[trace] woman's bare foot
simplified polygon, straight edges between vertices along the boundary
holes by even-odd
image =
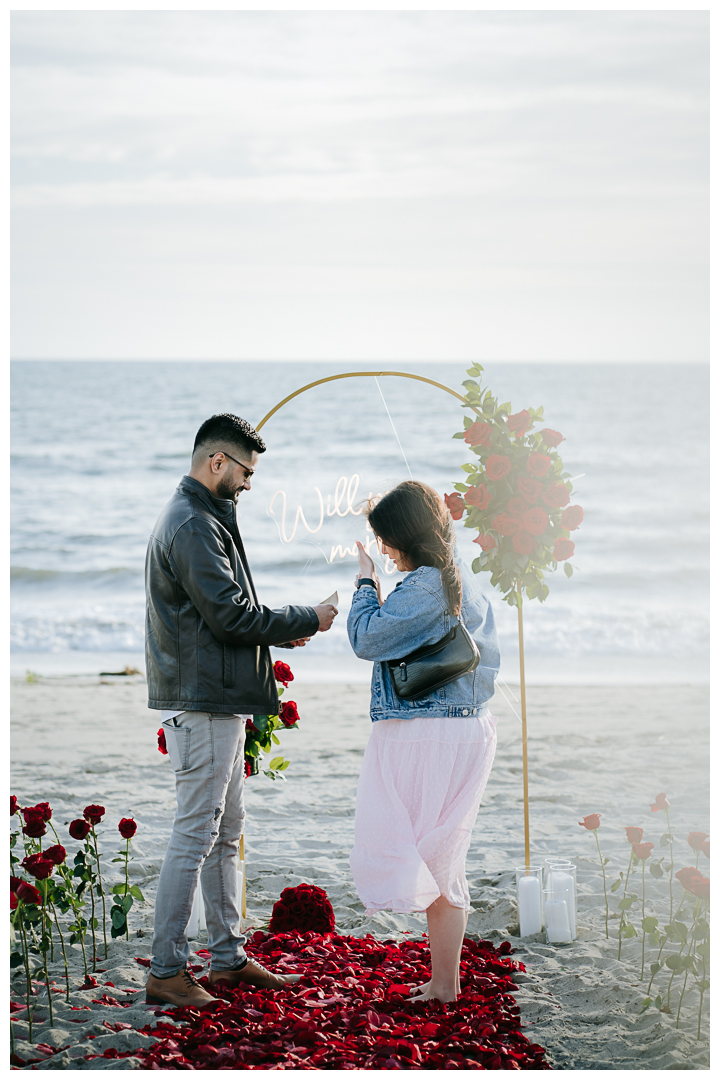
[[[417,992],[407,1000],[414,1002],[437,1000],[443,1003],[454,1001],[457,999],[457,992],[454,988],[450,990],[446,988],[434,987],[432,981],[421,987],[417,987]]]

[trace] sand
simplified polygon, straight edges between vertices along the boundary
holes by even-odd
[[[509,937],[526,968],[517,997],[527,1035],[547,1048],[550,1062],[559,1069],[708,1069],[708,1022],[696,1040],[696,998],[691,995],[677,1029],[674,1017],[653,1009],[639,1016],[648,976],[639,981],[639,940],[626,942],[619,962],[616,941],[605,939],[602,882],[593,836],[576,824],[586,813],[602,813],[600,837],[610,882],[628,863],[625,825],[637,825],[658,847],[664,823],[649,805],[661,790],[668,794],[675,833],[675,867],[695,864],[684,838],[691,829],[709,831],[708,694],[704,687],[541,687],[528,689],[531,839],[533,861],[552,855],[575,857],[578,868],[578,939],[561,947],[518,937],[514,871],[523,854],[522,772],[516,687],[504,687],[492,704],[500,719],[498,752],[473,837],[467,865],[472,904],[468,933],[496,941]],[[122,844],[115,823],[125,815],[138,821],[131,874],[148,899],[130,912],[131,940],[114,942],[97,982],[115,986],[81,991],[82,969],[78,950],[74,949],[72,1005],[90,1007],[74,1011],[56,996],[56,1029],[39,1023],[33,1041],[71,1047],[39,1068],[138,1068],[138,1058],[80,1063],[79,1056],[112,1046],[124,1049],[150,1043],[135,1031],[155,1018],[141,1000],[146,971],[133,958],[150,956],[154,891],[174,812],[173,778],[168,759],[157,752],[155,736],[160,716],[147,710],[143,678],[56,677],[32,683],[12,679],[12,790],[24,805],[48,799],[61,840],[74,853],[65,825],[91,801],[105,804],[107,813],[101,837],[107,879],[119,879],[119,867],[110,863]],[[284,733],[282,749],[292,760],[286,784],[256,776],[247,785],[248,926],[266,926],[274,902],[285,885],[307,881],[327,889],[341,932],[387,936],[423,933],[424,916],[382,913],[367,919],[355,893],[347,861],[352,842],[355,784],[369,728],[367,686],[294,684],[288,693],[301,710],[300,731]],[[667,917],[667,880],[648,888],[648,911]],[[13,1025],[20,1057],[37,1054],[23,1042],[28,1030],[21,1012]],[[133,1004],[129,1008],[97,1003],[102,993]],[[104,1021],[132,1024],[120,1033],[109,1032]],[[61,963],[52,968],[58,986],[63,985]],[[12,997],[21,1000],[22,986],[18,977]],[[40,999],[37,1017],[47,1015]],[[203,948],[204,934],[193,945]]]

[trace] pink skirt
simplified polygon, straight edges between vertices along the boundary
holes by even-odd
[[[492,766],[496,745],[496,717],[488,715],[481,717],[416,718],[373,722],[358,781],[354,847],[350,853],[350,866],[358,893],[369,914],[383,909],[398,912],[425,911],[441,894],[454,906],[470,910],[469,893],[464,870],[473,827]]]

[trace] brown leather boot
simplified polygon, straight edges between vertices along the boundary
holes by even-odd
[[[230,988],[235,988],[243,984],[265,989],[279,989],[296,982],[302,978],[302,974],[274,974],[252,959],[248,959],[244,967],[237,969],[210,971],[208,982],[213,986],[222,982]]]
[[[202,1007],[219,1000],[205,991],[195,978],[185,969],[183,969],[171,978],[159,979],[150,972],[146,985],[146,1003],[151,1004],[168,1004],[187,1007]]]

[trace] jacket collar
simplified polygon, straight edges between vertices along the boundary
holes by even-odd
[[[232,500],[216,498],[205,485],[186,474],[178,485],[177,492],[197,499],[217,518],[236,523],[236,507]]]

